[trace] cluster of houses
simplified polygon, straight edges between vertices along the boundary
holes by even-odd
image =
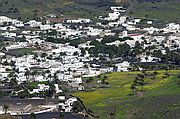
[[[68,99],[64,96],[59,96],[59,102],[56,100],[49,102],[41,98],[35,98],[24,100],[19,99],[13,100],[8,100],[3,103],[0,103],[0,114],[4,114],[4,109],[3,104],[8,105],[9,105],[9,108],[6,113],[8,113],[12,115],[13,116],[23,116],[33,114],[31,113],[37,114],[41,114],[49,112],[54,112],[58,111],[63,112],[72,112],[73,107],[73,103],[77,101],[79,101],[74,97],[69,97]]]
[[[122,41],[117,40],[110,43],[106,43],[106,45],[111,45],[118,46],[121,44],[126,43],[133,48],[137,42],[143,43],[146,40],[147,43],[143,46],[145,48],[153,45],[157,46],[155,47],[163,52],[161,53],[166,53],[164,49],[160,46],[162,44],[171,49],[180,48],[180,25],[176,23],[168,23],[164,28],[158,28],[154,26],[156,21],[152,20],[145,20],[141,18],[131,18],[125,14],[126,9],[122,7],[111,7],[112,12],[111,12],[106,16],[98,16],[98,23],[90,19],[82,19],[84,18],[61,20],[52,20],[57,22],[50,23],[52,22],[50,20],[46,20],[45,22],[33,20],[26,22],[20,21],[16,19],[12,19],[5,16],[0,16],[0,35],[4,39],[0,39],[0,43],[1,42],[7,41],[11,43],[7,43],[1,48],[0,57],[0,80],[5,80],[8,78],[15,77],[19,84],[25,81],[35,82],[51,81],[58,80],[67,83],[69,87],[75,90],[84,90],[82,77],[93,77],[103,73],[117,71],[129,71],[131,67],[131,63],[127,61],[117,62],[115,65],[116,69],[112,66],[103,67],[93,60],[99,60],[99,57],[95,57],[90,55],[87,49],[95,46],[89,44],[94,40],[100,42],[104,36],[117,36],[120,38],[130,37],[131,39],[126,40]],[[70,45],[69,43],[59,43],[47,42],[46,39],[50,37],[56,39],[69,39],[70,41],[78,38],[82,38],[87,39],[86,43],[82,43],[78,44],[78,47]],[[15,56],[7,55],[8,52],[17,49],[30,49],[28,50],[34,49],[31,54],[26,54],[22,56]],[[72,98],[74,99],[69,99],[64,103],[60,104],[63,110],[67,112],[70,112],[72,108],[72,103],[78,99]],[[39,83],[37,88],[36,88],[28,92],[31,94],[36,93],[43,91],[49,90],[49,85]],[[142,62],[155,62],[159,58],[145,54],[139,56]],[[55,84],[56,89],[56,93],[62,92],[61,87],[57,84]],[[139,27],[139,23],[141,25],[143,20],[143,27]],[[52,36],[50,33],[56,31]],[[66,97],[59,97],[60,99],[64,99]],[[23,41],[17,41],[17,39],[21,39]],[[85,53],[81,52],[84,48]]]

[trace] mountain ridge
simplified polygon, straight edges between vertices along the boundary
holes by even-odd
[[[13,18],[17,18],[25,20],[33,19],[39,17],[49,14],[55,14],[58,16],[62,17],[63,13],[63,17],[70,18],[84,17],[85,18],[94,18],[99,15],[106,15],[110,10],[110,6],[116,6],[121,5],[130,6],[131,10],[130,15],[137,17],[143,17],[148,16],[149,18],[153,18],[163,20],[167,20],[171,21],[176,20],[176,21],[180,19],[180,14],[177,12],[180,11],[180,1],[178,0],[87,0],[42,0],[44,1],[36,0],[2,0],[0,3],[0,15],[5,15]]]

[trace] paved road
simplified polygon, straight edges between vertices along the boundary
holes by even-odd
[[[48,113],[38,114],[36,115],[36,119],[60,119],[59,116],[60,118],[60,113],[58,112],[46,112]],[[85,119],[85,118],[75,115],[74,115],[71,113],[66,113],[65,112],[64,117],[63,119]],[[23,119],[30,119],[30,116],[28,115],[24,115],[26,116],[19,116]]]
[[[58,100],[50,99],[49,100],[43,99],[28,99],[14,98],[0,98],[0,105],[9,104],[16,105],[18,103],[26,104],[30,104],[34,105],[32,104],[36,105],[41,104],[45,104],[49,102],[52,102],[56,104],[58,103]]]

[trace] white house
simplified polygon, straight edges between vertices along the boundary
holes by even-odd
[[[132,38],[137,41],[137,40],[141,40],[143,36],[144,38],[144,35],[142,34],[128,34],[128,37]]]
[[[134,19],[135,23],[139,23],[141,20],[142,19],[136,18]]]
[[[112,12],[114,13],[109,13],[107,18],[104,19],[106,20],[110,20],[108,21],[112,20],[115,20],[119,18],[120,17],[120,13],[118,12]]]
[[[72,108],[74,107],[72,107],[74,102],[75,102],[78,100],[74,97],[72,97],[68,99],[64,102],[66,103],[61,103],[57,104],[59,105],[59,108],[60,106],[63,111],[64,112],[72,112]]]
[[[126,12],[126,9],[124,7],[118,6],[111,6],[111,10],[113,10],[115,12]]]
[[[0,57],[5,55],[5,53],[1,52],[0,53]]]
[[[37,27],[42,25],[42,22],[39,22],[35,20],[31,20],[28,22],[26,23],[29,24],[30,27]]]
[[[29,91],[30,94],[37,93],[44,91],[49,90],[50,86],[49,85],[41,84],[36,85],[39,87],[37,89],[33,89],[33,91]]]
[[[98,36],[103,30],[102,29],[98,29],[90,28],[88,32],[87,33],[88,36]]]
[[[17,28],[13,26],[6,26],[4,27],[0,27],[0,30],[7,31],[7,30],[12,31],[17,30]]]
[[[21,21],[14,19],[13,18],[12,23],[15,27],[24,27],[24,23]]]
[[[51,29],[51,25],[50,24],[46,24],[44,25],[40,25],[40,29],[43,30],[50,30]]]
[[[5,47],[7,51],[8,50],[17,49],[21,48],[25,48],[29,45],[26,44],[28,43],[22,42],[14,45],[12,45]]]
[[[5,37],[11,38],[16,37],[16,33],[8,32],[2,33],[2,36]]]
[[[117,71],[119,72],[124,71],[128,71],[128,68],[130,68],[130,63],[126,61],[123,62],[118,64],[114,65],[117,66]]]
[[[126,22],[127,16],[121,16],[119,20],[120,25],[121,24],[125,22]]]
[[[180,25],[178,24],[173,23],[169,23],[168,25],[167,23],[167,28],[170,30],[180,30]]]
[[[56,93],[60,93],[63,92],[60,88],[59,90],[59,85],[58,84],[54,84]]]
[[[5,16],[0,16],[0,24],[3,24],[5,22],[12,22],[12,19],[9,18]]]
[[[160,30],[158,28],[150,27],[148,28],[143,28],[144,31],[148,31],[149,34],[153,34],[155,32]]]
[[[142,57],[140,62],[156,62],[154,61],[159,59],[158,58],[149,56],[144,56]]]
[[[52,29],[56,29],[57,30],[62,29],[66,29],[66,27],[60,23],[56,24],[55,23],[52,27]]]
[[[68,20],[65,22],[70,23],[90,23],[91,21],[91,19],[87,19],[77,18],[79,19],[72,20]]]

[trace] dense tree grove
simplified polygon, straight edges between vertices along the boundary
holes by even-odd
[[[69,40],[70,45],[77,47],[78,47],[78,45],[82,43],[86,43],[86,40],[79,38],[75,39],[74,39],[70,41]]]
[[[62,38],[57,38],[51,37],[47,37],[45,41],[47,42],[58,43],[63,43],[64,44],[68,42],[69,40],[70,39]]]
[[[96,46],[89,49],[90,54],[91,54],[95,56],[100,56],[98,55],[102,56],[100,55],[109,56],[110,58],[121,57],[125,57],[129,55],[131,50],[130,46],[126,43],[121,44],[118,46],[107,45],[106,43],[110,42],[108,40],[108,38],[111,42],[113,41],[115,41],[119,38],[115,37],[110,38],[106,37],[100,42],[96,41],[93,41],[89,44],[92,45]]]

